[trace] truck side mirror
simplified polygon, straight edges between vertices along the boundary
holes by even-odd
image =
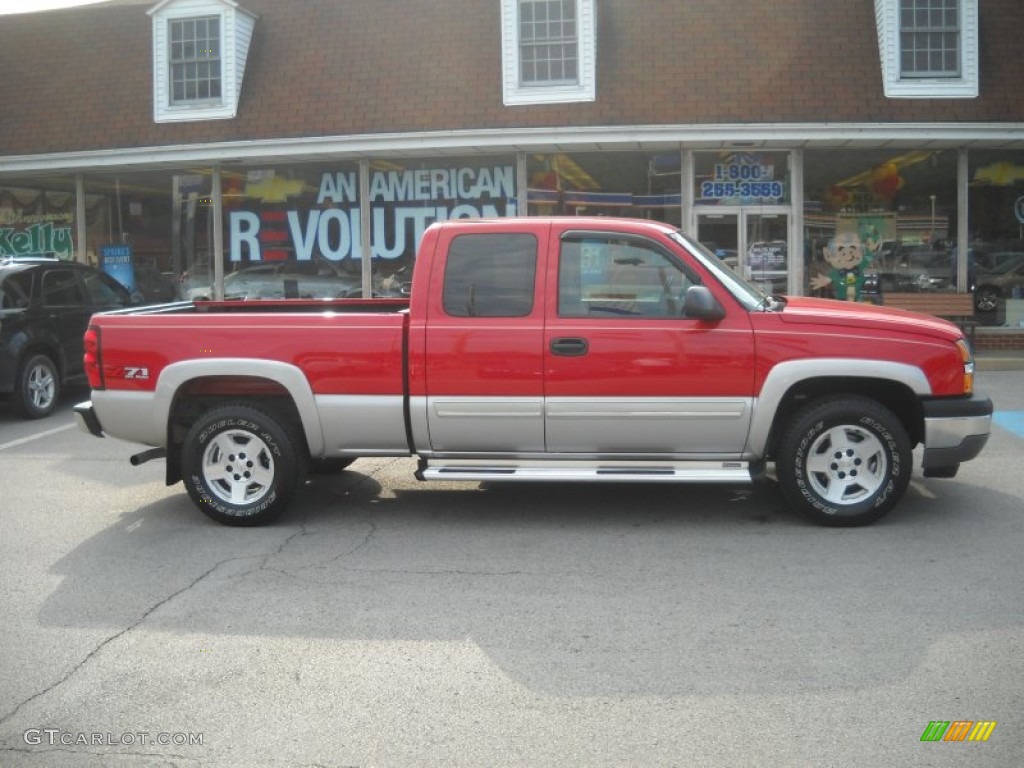
[[[702,285],[696,285],[688,288],[685,293],[683,311],[684,317],[709,321],[716,321],[725,318],[725,310],[707,287]]]

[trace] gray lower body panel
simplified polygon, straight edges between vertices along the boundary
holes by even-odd
[[[355,457],[409,455],[403,410],[403,399],[401,395],[317,395],[316,402],[324,437],[324,457],[350,456]]]

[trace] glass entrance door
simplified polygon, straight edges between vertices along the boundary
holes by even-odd
[[[697,212],[697,239],[712,250],[729,265],[770,294],[788,294],[790,257],[789,250],[789,211],[767,212],[762,209],[755,212],[741,209],[732,212]]]
[[[727,265],[735,269],[739,269],[739,215],[735,213],[715,213],[698,213],[697,239],[708,248],[725,261]]]
[[[743,213],[745,221],[744,275],[769,295],[788,294],[789,249],[788,244],[788,215],[780,213]]]

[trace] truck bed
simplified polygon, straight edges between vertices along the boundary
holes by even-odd
[[[293,300],[200,302],[187,302],[111,312],[102,314],[103,364],[107,389],[145,391],[154,387],[163,370],[170,366],[209,367],[212,360],[253,359],[287,364],[304,373],[314,394],[399,394],[403,392],[402,361],[408,299]],[[239,373],[235,365],[222,365],[222,372]]]

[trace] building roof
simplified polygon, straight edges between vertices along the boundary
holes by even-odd
[[[501,34],[498,3],[475,0],[298,0],[242,0],[241,5],[258,16],[235,119],[163,124],[154,123],[150,4],[112,4],[6,17],[0,28],[0,101],[0,159],[23,155],[341,136],[539,128],[815,124],[959,123],[1024,124],[1024,89],[1020,88],[1017,34],[1024,28],[1024,4],[1017,0],[984,0],[980,17],[981,93],[976,99],[887,99],[883,96],[874,10],[871,0],[823,3],[818,0],[776,0],[771,3],[725,0],[712,3],[598,2],[597,97],[594,102],[508,107],[502,101]]]

